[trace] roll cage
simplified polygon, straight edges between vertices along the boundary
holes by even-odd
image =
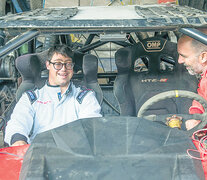
[[[55,43],[66,43],[81,56],[76,62],[74,79],[83,79],[82,68],[82,59],[83,55],[92,53],[98,57],[101,71],[98,72],[98,77],[101,88],[112,92],[115,79],[117,75],[117,69],[114,62],[115,58],[114,55],[117,50],[124,47],[130,47],[135,45],[139,42],[149,37],[160,37],[176,43],[180,33],[184,33],[206,44],[207,40],[206,35],[197,30],[197,28],[207,28],[207,17],[204,11],[185,6],[180,6],[173,4],[166,4],[162,5],[127,6],[117,7],[82,7],[37,9],[33,11],[7,15],[0,18],[0,41],[2,46],[0,49],[0,58],[14,61],[17,57],[27,53],[35,53],[43,51],[47,49]],[[18,88],[18,80],[20,76],[16,70],[8,77],[2,77],[1,80],[13,80],[16,84],[15,88]],[[100,51],[108,51],[107,57],[98,54],[97,50],[103,47]],[[112,109],[119,114],[118,105],[111,105]],[[174,62],[167,58],[163,60],[170,64],[174,64]],[[26,44],[26,51],[23,50]],[[107,61],[109,65],[104,65]],[[102,79],[106,80],[103,84]],[[107,101],[106,104],[112,104]],[[10,57],[12,53],[13,58]],[[11,64],[14,66],[14,62]]]
[[[196,34],[195,31],[187,30],[184,28],[193,28],[206,27],[206,12],[186,6],[180,6],[171,4],[173,5],[153,5],[137,6],[115,7],[89,7],[69,8],[37,9],[33,11],[20,13],[13,15],[13,14],[6,16],[0,17],[0,27],[1,33],[5,35],[7,38],[16,36],[12,43],[10,42],[4,45],[0,50],[0,57],[1,57],[19,47],[24,43],[35,38],[36,37],[41,34],[47,35],[48,34],[55,34],[59,35],[66,34],[88,33],[89,35],[84,45],[84,48],[80,48],[79,51],[84,53],[108,42],[113,42],[125,46],[136,43],[130,33],[137,33],[138,38],[140,32],[157,32],[176,31],[181,30],[182,33]],[[95,35],[100,35],[100,40],[94,44],[91,43]],[[128,39],[127,44],[125,41],[127,37]],[[97,14],[97,11],[102,13]]]

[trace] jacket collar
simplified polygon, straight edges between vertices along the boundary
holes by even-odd
[[[61,94],[61,91],[60,86],[56,85],[58,86],[50,85],[48,81],[46,83],[47,88],[48,88],[50,93],[53,93],[50,95],[54,96],[53,95],[56,94],[55,96],[58,96],[59,101],[63,96],[65,94],[66,96],[72,92],[72,86],[73,82],[72,84],[71,80],[66,91],[65,92],[65,93]]]

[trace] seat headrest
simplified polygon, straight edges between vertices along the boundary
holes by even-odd
[[[128,47],[124,48],[122,48],[118,50],[115,54],[115,62],[117,67],[118,73],[128,73],[130,71],[132,64],[132,52],[130,48]]]
[[[173,60],[176,62],[172,62],[176,67],[178,57],[177,48],[177,47],[176,43],[171,42],[163,38],[159,37],[151,37],[143,40],[132,46],[119,49],[115,54],[115,62],[117,67],[118,73],[128,73],[130,70],[134,69],[134,65],[135,61],[139,58],[144,58],[149,61],[148,62],[148,72],[156,74],[160,72],[160,66],[161,60]]]
[[[142,57],[146,57],[148,60],[148,72],[154,73],[156,74],[160,72],[161,71],[160,68],[161,59],[164,60],[170,59],[169,58],[174,60],[175,62],[174,61],[175,65],[177,60],[178,55],[177,50],[177,44],[173,42],[171,42],[166,39],[159,37],[150,37],[143,40],[136,44],[137,45],[132,46],[132,50],[133,62],[139,58]]]
[[[78,51],[74,51],[74,59],[73,60],[75,64],[74,69],[73,67],[74,72],[78,72],[78,71],[82,70],[83,59],[84,53],[82,53]]]
[[[33,81],[39,77],[40,77],[41,73],[42,70],[46,69],[45,60],[46,62],[47,56],[47,52],[49,51],[45,51],[41,53],[29,54],[23,55],[17,58],[16,61],[16,67],[17,69],[21,75],[24,81]]]
[[[85,55],[84,54],[83,61],[83,72],[85,79],[87,83],[96,83],[97,81],[98,64],[98,60],[96,56],[89,54]]]

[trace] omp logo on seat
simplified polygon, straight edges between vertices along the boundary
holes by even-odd
[[[146,43],[148,49],[160,49],[160,45],[161,45],[160,41],[147,41],[147,45]]]
[[[159,79],[142,79],[141,82],[144,83],[151,82],[149,83],[154,82],[166,82],[169,80],[166,78],[163,78]]]
[[[145,41],[141,42],[141,43],[143,47],[146,52],[157,52],[162,51],[165,46],[165,45],[167,41],[168,40],[149,40]]]

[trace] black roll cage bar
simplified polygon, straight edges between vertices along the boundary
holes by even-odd
[[[42,33],[38,30],[33,29],[25,32],[18,36],[12,39],[8,42],[2,47],[0,49],[0,58],[1,58],[23,45],[25,43],[33,39]],[[120,41],[98,41],[91,44],[90,44],[95,36],[97,34],[90,34],[86,42],[82,48],[78,49],[79,52],[84,53],[100,46],[109,42],[112,42],[116,44],[120,45],[124,47],[129,46],[135,43],[134,39],[130,36],[129,43]],[[196,29],[190,28],[180,28],[179,30],[180,32],[189,36],[207,45],[207,35],[203,33]]]

